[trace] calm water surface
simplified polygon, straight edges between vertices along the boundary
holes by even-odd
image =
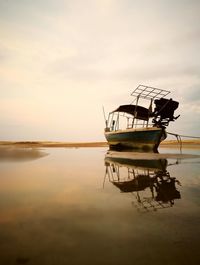
[[[53,265],[66,264],[74,265],[85,264],[114,265],[143,264],[200,264],[200,158],[178,160],[176,159],[144,161],[105,157],[107,150],[103,148],[61,149],[54,149],[35,150],[29,149],[17,151],[9,150],[0,157],[0,265],[19,264]],[[184,150],[184,153],[200,154],[199,150]],[[161,149],[161,153],[178,152],[178,150],[166,149]]]

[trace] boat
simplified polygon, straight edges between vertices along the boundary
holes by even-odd
[[[180,115],[174,117],[174,111],[178,108],[179,102],[165,98],[171,91],[143,85],[139,85],[131,94],[135,99],[129,104],[121,105],[116,109],[108,114],[108,116],[105,120],[106,126],[104,131],[105,137],[109,145],[110,149],[122,150],[123,149],[139,149],[156,151],[161,141],[167,138],[166,128],[171,121],[175,121]]]

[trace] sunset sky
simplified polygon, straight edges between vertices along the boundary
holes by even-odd
[[[172,91],[170,96],[181,103],[175,114],[182,114],[177,121],[169,126],[168,131],[181,134],[199,136],[200,132],[200,0],[194,0],[72,0],[0,0],[0,136],[0,140],[43,140],[66,141],[103,141],[104,120],[102,110],[102,104],[107,112],[112,110],[120,104],[130,103],[132,99],[129,94],[140,84],[150,85]]]

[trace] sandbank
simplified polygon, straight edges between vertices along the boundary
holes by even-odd
[[[57,147],[64,148],[71,148],[92,147],[106,147],[108,146],[107,142],[66,142],[46,141],[0,141],[0,147],[6,147],[33,148],[55,148],[53,147],[59,148]],[[200,140],[182,140],[182,148],[200,148]],[[159,147],[162,148],[162,147],[166,148],[180,148],[180,143],[179,143],[175,140],[166,140],[161,143]]]
[[[104,147],[108,146],[106,142],[64,142],[46,141],[0,141],[0,146],[4,147],[8,146],[12,147],[29,148],[44,148],[42,147],[48,148],[48,147],[52,148],[57,147],[70,148],[89,147]]]

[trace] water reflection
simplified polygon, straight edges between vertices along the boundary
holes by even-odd
[[[108,152],[105,157],[105,164],[106,168],[105,177],[116,187],[123,193],[130,193],[133,195],[133,199],[132,204],[136,207],[138,211],[148,212],[171,207],[174,205],[174,201],[181,198],[180,192],[177,190],[176,185],[180,185],[180,182],[175,178],[170,176],[169,172],[167,170],[168,163],[167,159],[136,159],[132,156],[127,156],[128,153],[120,152],[112,153],[112,155]]]
[[[164,263],[181,265],[200,264],[200,259],[198,254],[200,229],[199,225],[200,215],[200,188],[199,163],[192,163],[200,160],[185,159],[179,166],[169,166],[176,156],[168,157],[168,166],[164,155],[152,154],[133,154],[130,160],[125,159],[113,160],[106,156],[108,170],[112,170],[112,163],[116,172],[119,165],[120,181],[132,181],[133,191],[121,193],[117,186],[109,182],[108,175],[106,179],[105,188],[102,190],[102,177],[105,172],[104,160],[106,150],[97,148],[70,149],[58,148],[51,148],[42,150],[50,154],[49,156],[29,162],[0,162],[0,169],[0,264],[5,265],[17,264],[58,265],[101,264],[118,265],[132,265],[135,260],[138,265],[154,264],[159,265]],[[169,201],[169,190],[173,191],[170,200],[176,204],[172,208],[142,214],[148,210],[141,207],[142,203],[138,202],[138,193],[141,202],[150,197],[152,203],[151,187],[153,185],[154,201],[160,201],[159,194],[168,195],[164,198]],[[175,185],[176,190],[181,190],[181,201],[174,198],[174,189],[166,187],[169,176],[162,175],[157,177],[157,184],[152,178],[161,171],[170,172],[171,178],[175,177],[181,181],[182,187],[178,186],[177,180],[170,186]],[[113,173],[114,180],[111,175],[109,180],[118,182],[118,176]],[[132,174],[128,180],[127,170],[135,172],[135,178]],[[167,181],[164,186],[162,178]],[[137,178],[138,174],[145,176]],[[137,208],[141,209],[142,213],[138,212]],[[135,208],[130,204],[132,200]],[[161,192],[156,191],[156,187]],[[150,207],[149,211],[154,208]]]

